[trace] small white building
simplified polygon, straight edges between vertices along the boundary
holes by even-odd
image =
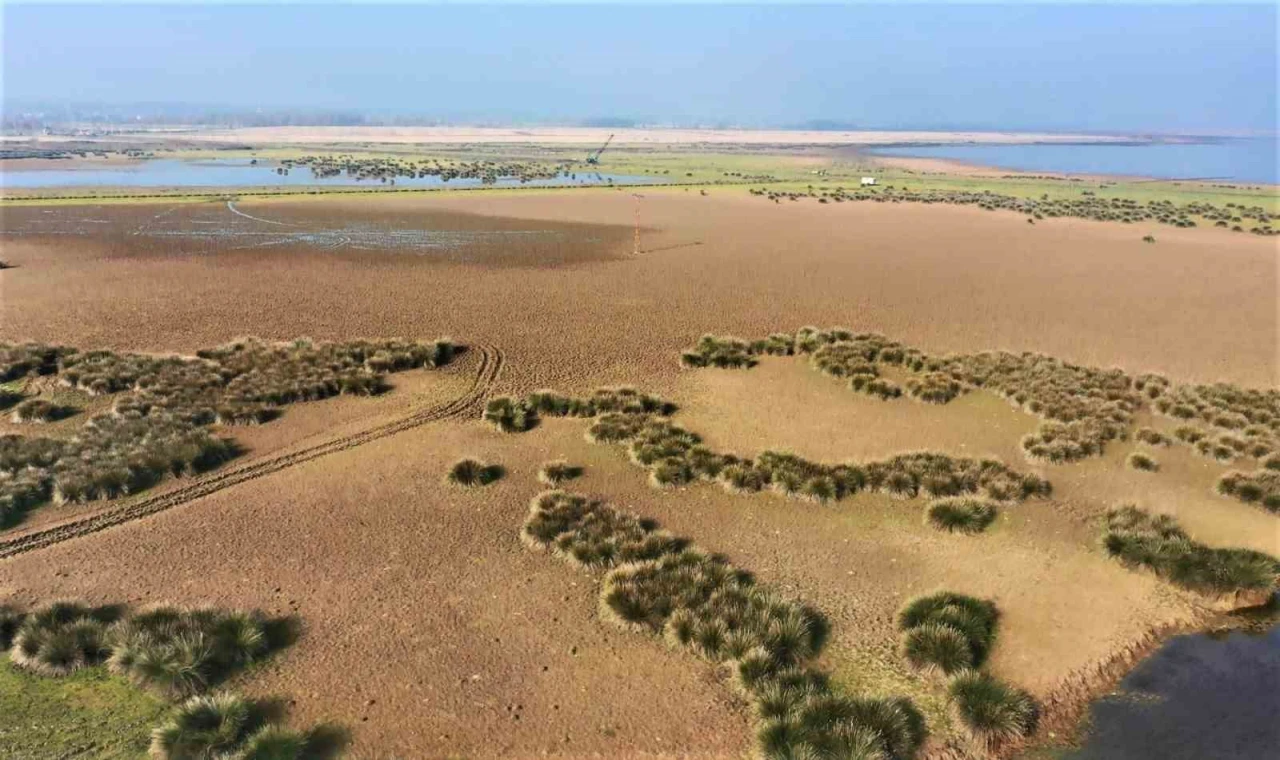
[[[877,178],[864,176],[865,177],[861,177],[860,185],[864,187],[869,186],[874,186],[877,184],[876,179]]]

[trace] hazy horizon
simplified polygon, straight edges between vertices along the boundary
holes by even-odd
[[[339,114],[389,120],[399,116],[450,123],[651,124],[792,128],[941,129],[1220,134],[1277,132],[1276,6],[907,6],[795,7],[663,6],[280,6],[53,6],[6,3],[4,13],[3,91],[6,111],[33,105],[95,104],[106,110],[158,104],[193,111]]]

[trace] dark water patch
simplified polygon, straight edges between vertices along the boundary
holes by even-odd
[[[1261,632],[1234,631],[1220,634],[1198,634],[1175,637],[1136,667],[1113,692],[1094,703],[1090,716],[1090,727],[1081,747],[1062,756],[1066,760],[1205,760],[1209,758],[1230,758],[1234,760],[1272,760],[1280,747],[1280,625]]]

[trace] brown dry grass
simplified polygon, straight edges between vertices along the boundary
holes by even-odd
[[[0,563],[0,597],[175,600],[299,613],[308,627],[300,643],[247,680],[251,693],[291,695],[301,722],[334,719],[354,727],[357,753],[420,756],[626,755],[740,757],[750,743],[745,714],[703,664],[598,624],[587,577],[521,549],[516,535],[541,462],[558,457],[587,466],[575,488],[630,507],[817,604],[835,623],[826,663],[851,687],[913,695],[946,738],[941,686],[913,675],[896,655],[893,613],[906,597],[941,587],[996,600],[1004,615],[991,669],[1042,697],[1156,627],[1184,624],[1196,615],[1187,595],[1103,558],[1091,519],[1119,500],[1167,509],[1200,541],[1277,551],[1280,519],[1210,493],[1221,466],[1176,447],[1164,451],[1155,477],[1124,469],[1125,444],[1096,460],[1060,467],[1027,467],[1016,444],[1036,421],[983,392],[940,406],[862,398],[796,360],[768,359],[749,372],[679,370],[677,353],[705,331],[755,336],[808,323],[874,329],[927,350],[1032,349],[1087,363],[1165,372],[1177,379],[1274,384],[1276,252],[1268,241],[1201,230],[1169,230],[1153,248],[1124,226],[1054,219],[1030,228],[1019,217],[956,207],[766,205],[741,197],[649,190],[641,202],[645,254],[630,256],[631,195],[599,192],[243,202],[240,211],[287,224],[558,231],[559,245],[480,245],[435,255],[317,248],[306,241],[252,251],[128,234],[144,225],[235,221],[224,204],[4,209],[4,230],[39,221],[109,220],[95,236],[5,236],[5,256],[21,265],[0,275],[0,337],[151,351],[188,351],[248,333],[273,338],[444,335],[496,344],[507,354],[499,392],[628,383],[666,394],[684,407],[676,419],[720,448],[746,454],[781,446],[820,459],[868,458],[926,446],[969,456],[993,455],[1053,480],[1055,498],[1008,508],[982,537],[948,536],[921,526],[918,505],[865,494],[834,507],[728,494],[713,486],[658,492],[616,448],[585,443],[581,420],[550,420],[521,436],[501,436],[478,421],[427,426],[256,480],[156,516]],[[466,373],[392,377],[399,390],[378,399],[339,399],[291,407],[280,421],[234,433],[256,455],[337,434],[455,395]],[[464,452],[508,466],[509,477],[478,494],[438,487],[439,473]],[[32,517],[55,522],[72,514],[46,507]],[[272,225],[240,221],[250,232],[272,232]]]

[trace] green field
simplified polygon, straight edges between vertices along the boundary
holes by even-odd
[[[145,757],[151,729],[161,722],[169,707],[165,702],[117,677],[111,676],[104,666],[88,668],[62,678],[49,678],[30,674],[11,666],[7,656],[0,656],[0,756],[12,760],[45,760],[56,757],[89,757],[107,760],[138,760]]]

